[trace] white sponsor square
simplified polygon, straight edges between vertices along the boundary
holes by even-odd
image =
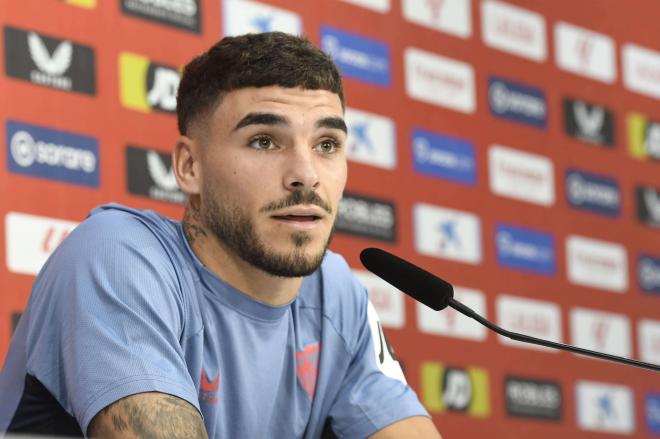
[[[77,225],[78,223],[64,220],[15,212],[9,212],[5,217],[6,245],[6,258],[9,271],[22,274],[36,275],[51,254],[55,249]]]
[[[390,0],[341,0],[341,1],[359,6],[368,9],[373,10],[377,12],[384,13],[388,12],[390,9]]]
[[[624,45],[622,49],[623,67],[623,80],[624,86],[630,90],[656,99],[660,99],[660,52],[629,43]]]
[[[566,240],[566,249],[567,275],[570,282],[576,284],[619,293],[624,293],[628,287],[628,273],[627,254],[625,248],[620,244],[592,239],[575,235],[569,235]]]
[[[482,34],[483,41],[487,46],[538,62],[544,62],[547,56],[547,44],[545,19],[541,14],[506,3],[494,0],[484,0],[482,4],[481,12]]]
[[[660,320],[643,319],[638,322],[638,334],[639,352],[641,360],[650,363],[660,365]]]
[[[478,264],[482,261],[481,228],[480,219],[476,214],[425,204],[419,203],[413,206],[415,230],[415,246],[417,251],[422,254],[435,257],[449,259],[472,264]]]
[[[573,308],[570,313],[571,335],[572,344],[582,348],[630,358],[631,352],[630,321],[625,315],[580,308]]]
[[[377,313],[383,326],[398,329],[404,327],[405,323],[405,307],[404,294],[394,287],[379,277],[367,271],[354,269],[353,273],[368,292],[369,298]]]
[[[562,342],[561,312],[559,306],[555,303],[506,295],[499,295],[496,301],[497,324],[507,330],[555,342]],[[502,344],[518,347],[542,350],[554,353],[558,350],[532,344],[516,341],[504,336],[497,336]]]
[[[414,48],[409,47],[404,50],[405,70],[405,85],[407,93],[412,99],[466,113],[473,113],[476,108],[474,76],[474,69],[470,64]]]
[[[279,31],[295,35],[303,34],[302,21],[299,15],[291,11],[261,3],[248,0],[225,0],[223,12],[224,34],[227,36],[239,35],[249,33],[257,33],[273,31]]]
[[[554,169],[552,161],[546,157],[517,150],[499,145],[492,145],[489,151],[489,179],[491,191],[498,195],[550,207],[555,201]]]
[[[470,0],[402,0],[402,13],[404,18],[410,22],[447,33],[462,38],[469,38],[472,32],[471,21],[471,4]]]
[[[379,115],[347,107],[345,113],[345,119],[349,132],[345,153],[349,160],[387,169],[394,169],[397,164],[396,131],[392,119]]]
[[[631,389],[627,386],[617,385],[583,380],[576,383],[577,424],[582,430],[628,434],[634,432],[634,402]]]
[[[556,62],[559,68],[567,71],[609,84],[613,83],[617,78],[616,68],[615,43],[611,37],[564,22],[558,22],[554,28]]]
[[[446,336],[478,341],[486,340],[487,334],[486,328],[474,320],[462,314],[450,307],[440,311],[436,311],[417,301],[416,307],[417,317],[417,324],[420,331],[429,334]],[[480,315],[486,318],[486,306],[484,294],[480,291],[472,289],[460,287],[454,287],[454,298],[470,308]]]

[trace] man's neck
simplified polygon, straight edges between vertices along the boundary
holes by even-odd
[[[303,277],[282,277],[272,275],[260,269],[245,261],[229,248],[204,226],[199,211],[190,201],[186,206],[182,223],[185,237],[196,256],[211,272],[233,287],[245,294],[267,304],[275,306],[289,303],[296,295],[302,282]]]

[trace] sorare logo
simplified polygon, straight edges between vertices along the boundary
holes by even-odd
[[[660,293],[660,257],[655,257],[648,255],[640,255],[637,260],[638,282],[639,287],[644,291],[648,293]]]
[[[632,113],[627,117],[628,127],[628,145],[630,154],[635,158],[642,160],[660,160],[660,122],[652,120],[641,114],[637,113]]]
[[[547,120],[547,105],[545,95],[541,89],[518,83],[495,76],[489,78],[488,94],[491,113],[497,117],[499,117],[539,128],[545,128]]]
[[[526,378],[515,376],[507,376],[505,379],[505,389],[506,411],[509,416],[532,418],[551,421],[559,421],[562,417],[562,395],[561,388],[558,382],[551,380],[541,380]]]
[[[645,407],[647,427],[649,432],[656,434],[660,434],[660,393],[648,393],[645,399],[646,407]]]
[[[179,188],[172,167],[172,160],[171,156],[151,149],[147,149],[129,145],[126,149],[127,183],[129,192],[136,195],[145,196],[156,200],[177,203],[184,203],[186,198],[185,195]]]
[[[95,54],[91,47],[75,43],[71,41],[48,36],[34,32],[7,26],[4,30],[5,51],[5,70],[8,76],[36,84],[69,92],[74,92],[92,95],[96,94],[95,71]]]
[[[618,183],[613,179],[595,174],[587,173],[573,169],[568,169],[565,175],[565,187],[567,200],[571,206],[577,209],[584,210],[608,216],[615,217],[619,215],[621,202],[620,192]]]
[[[368,238],[389,242],[395,242],[397,237],[396,216],[396,209],[394,204],[390,201],[363,196],[349,193],[345,193],[339,205],[338,213],[335,227],[338,232],[361,236]]]
[[[635,190],[636,197],[638,219],[642,223],[654,227],[660,227],[660,190],[649,186],[637,186]]]
[[[201,32],[200,21],[201,12],[200,9],[200,0],[121,0],[121,9],[124,14],[130,15],[149,20],[166,25],[197,33]]]
[[[555,241],[551,234],[520,227],[503,224],[497,224],[496,229],[497,260],[501,266],[546,275],[553,275],[556,270]]]
[[[612,148],[614,144],[614,117],[612,111],[603,106],[579,100],[564,98],[563,102],[564,120],[565,130],[568,135],[577,139],[593,144]]]
[[[40,126],[9,120],[6,124],[7,164],[11,172],[35,177],[92,187],[99,187],[99,151],[97,139],[91,137],[52,129]]]
[[[447,412],[464,413],[474,417],[483,418],[490,415],[490,396],[488,372],[484,368],[474,367],[454,367],[434,362],[423,362],[421,366],[421,378],[422,402],[427,409],[433,413]]]
[[[143,56],[122,51],[119,56],[120,98],[122,105],[127,108],[143,112],[157,111],[172,114],[176,112],[176,98],[181,75],[176,68],[155,63]]]
[[[437,177],[468,185],[474,185],[476,181],[476,161],[474,145],[467,141],[419,129],[413,129],[411,142],[415,169],[418,173]]]
[[[330,55],[345,77],[351,78],[384,87],[391,87],[391,73],[390,50],[387,44],[361,35],[347,32],[333,27],[322,26],[320,39],[322,50]]]

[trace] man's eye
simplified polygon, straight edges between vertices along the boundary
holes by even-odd
[[[332,139],[328,139],[321,141],[318,145],[318,149],[323,153],[327,154],[331,154],[337,151],[340,147],[340,146],[337,141],[336,141]]]
[[[249,144],[252,147],[259,150],[265,150],[270,149],[274,146],[271,138],[266,136],[261,136],[251,140]]]

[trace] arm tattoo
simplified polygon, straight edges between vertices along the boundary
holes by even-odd
[[[207,236],[205,231],[201,224],[201,221],[199,209],[195,207],[191,202],[186,207],[183,219],[183,228],[184,234],[190,246],[192,247],[195,240],[199,237],[203,237]]]
[[[208,439],[202,418],[196,408],[184,400],[170,395],[161,394],[156,398],[144,399],[136,395],[130,396],[122,399],[101,410],[94,418],[89,426],[89,436],[101,438],[128,437],[142,439]]]

